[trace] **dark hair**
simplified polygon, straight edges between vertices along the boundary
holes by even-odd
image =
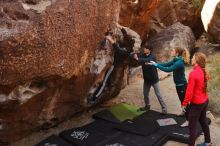
[[[195,56],[196,63],[202,68],[204,75],[204,84],[205,84],[204,88],[204,92],[207,93],[207,74],[205,69],[206,65],[206,55],[200,52],[198,52],[194,54]]]
[[[153,46],[152,46],[148,44],[141,44],[141,49],[144,49],[145,48],[150,50],[151,52],[153,50]]]
[[[105,32],[105,36],[110,36],[108,35],[112,36],[113,34],[112,30],[107,30],[109,31]]]

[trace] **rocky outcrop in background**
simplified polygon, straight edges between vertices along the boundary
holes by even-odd
[[[149,32],[148,36],[150,37],[159,32],[165,28],[177,22],[181,22],[184,25],[189,26],[192,30],[196,38],[197,38],[201,35],[204,30],[200,14],[204,1],[204,0],[165,0],[161,1],[157,8],[151,17],[150,21]]]
[[[123,2],[121,6],[121,9],[119,17],[119,22],[121,25],[129,27],[140,34],[141,37],[144,42],[148,40],[151,37],[165,28],[177,22],[181,22],[184,25],[189,26],[192,30],[196,38],[203,34],[204,28],[201,19],[200,13],[204,2],[204,0],[186,0],[188,1],[182,0],[153,0],[155,1],[149,0],[122,0]]]

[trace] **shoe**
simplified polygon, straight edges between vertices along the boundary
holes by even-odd
[[[185,116],[185,112],[182,112],[176,116],[181,117]]]
[[[186,127],[190,124],[189,123],[187,120],[181,125],[179,126],[181,127]]]
[[[150,107],[149,106],[145,106],[140,108],[139,107],[138,111],[149,111],[150,109]]]
[[[211,146],[211,143],[204,143],[206,142],[199,144],[196,145],[199,146]]]
[[[95,96],[91,95],[87,97],[87,103],[89,107],[93,106],[97,99]]]

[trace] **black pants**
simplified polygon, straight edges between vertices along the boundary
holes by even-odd
[[[182,102],[184,101],[187,85],[188,84],[181,86],[176,86],[176,90],[180,101],[182,106]],[[186,110],[185,116],[188,121],[189,109],[190,108],[189,105],[187,105]]]
[[[198,120],[201,125],[203,132],[204,132],[205,140],[206,143],[210,143],[211,142],[210,137],[210,131],[207,120],[206,115],[207,108],[208,104],[208,101],[202,104],[192,104],[190,105],[189,118],[188,116],[189,122],[189,128],[190,136],[189,140],[190,140],[189,146],[194,146],[195,144],[197,130],[197,126]]]

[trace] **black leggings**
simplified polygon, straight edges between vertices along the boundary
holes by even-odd
[[[184,100],[187,86],[187,83],[186,85],[180,86],[176,86],[176,90],[180,101],[181,102],[181,106]],[[185,116],[188,121],[189,109],[190,108],[189,105],[187,105],[186,110]]]
[[[189,128],[190,134],[189,141],[190,139],[189,146],[194,146],[195,144],[196,137],[197,133],[197,126],[198,120],[201,125],[203,132],[204,132],[205,140],[206,143],[210,143],[211,142],[210,137],[210,131],[207,120],[206,115],[207,108],[208,104],[208,101],[202,104],[192,104],[190,105],[189,118],[188,116],[189,124]]]

